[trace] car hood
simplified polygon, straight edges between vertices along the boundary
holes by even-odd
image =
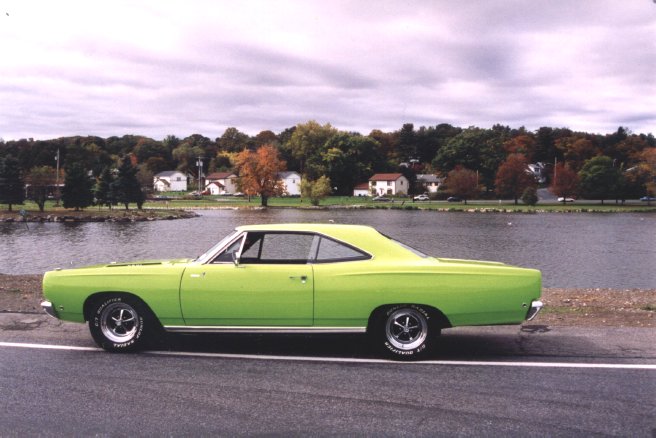
[[[149,266],[160,265],[170,265],[185,264],[194,260],[192,259],[163,259],[161,260],[145,260],[125,262],[115,262],[100,264],[86,266],[68,269],[55,269],[56,271],[69,270],[85,270],[106,268],[129,267]]]

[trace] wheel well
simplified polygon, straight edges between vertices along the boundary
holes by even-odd
[[[429,317],[435,319],[439,328],[442,329],[452,327],[450,322],[444,313],[437,308],[429,305],[413,303],[396,303],[394,304],[387,304],[379,306],[371,312],[367,325],[367,332],[369,333],[372,328],[380,321],[380,319],[388,309],[398,306],[411,306],[413,305],[418,306],[424,309],[429,313]]]
[[[93,305],[99,301],[111,296],[113,297],[115,296],[128,297],[137,301],[143,305],[148,311],[152,313],[152,311],[148,305],[139,297],[129,292],[124,292],[107,291],[103,292],[98,292],[91,295],[85,300],[83,307],[83,312],[85,321],[89,321],[92,310]]]

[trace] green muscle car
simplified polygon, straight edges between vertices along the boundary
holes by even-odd
[[[91,334],[98,345],[109,351],[137,350],[166,333],[367,333],[383,352],[397,358],[413,358],[424,355],[443,328],[468,325],[517,324],[535,316],[540,309],[541,275],[539,271],[497,263],[431,257],[385,236],[369,226],[325,224],[242,225],[197,259],[164,260],[106,264],[74,269],[59,269],[47,272],[43,280],[44,301],[41,305],[49,315],[68,321],[88,322]]]

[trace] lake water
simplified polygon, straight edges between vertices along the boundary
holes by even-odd
[[[200,217],[186,220],[127,223],[29,223],[29,231],[23,223],[0,223],[0,274],[40,274],[50,269],[113,261],[157,258],[194,257],[202,253],[238,225],[263,223],[328,222],[371,225],[388,235],[435,256],[500,261],[516,265],[540,269],[543,273],[543,282],[546,287],[656,288],[656,214],[519,214],[378,210],[312,210],[271,209],[267,210],[213,210],[199,211]]]

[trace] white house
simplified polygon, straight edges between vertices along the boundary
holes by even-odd
[[[187,191],[187,177],[183,172],[177,171],[164,171],[154,175],[153,182],[154,190],[159,192],[168,191]]]
[[[353,196],[356,197],[366,196],[370,196],[369,186],[369,182],[364,182],[359,184],[354,187],[353,192]]]
[[[301,175],[294,171],[286,171],[284,172],[279,172],[277,175],[278,179],[284,184],[285,190],[286,195],[291,196],[301,196]]]
[[[205,188],[210,191],[210,193],[214,195],[227,194],[233,194],[238,192],[237,175],[231,172],[215,172],[208,175],[205,181],[206,183]]]
[[[416,177],[417,184],[421,187],[424,192],[433,193],[437,192],[442,182],[442,179],[432,174],[417,174]]]
[[[409,187],[409,182],[403,174],[399,173],[382,173],[373,175],[369,180],[369,189],[370,193],[374,193],[377,195],[407,195]]]

